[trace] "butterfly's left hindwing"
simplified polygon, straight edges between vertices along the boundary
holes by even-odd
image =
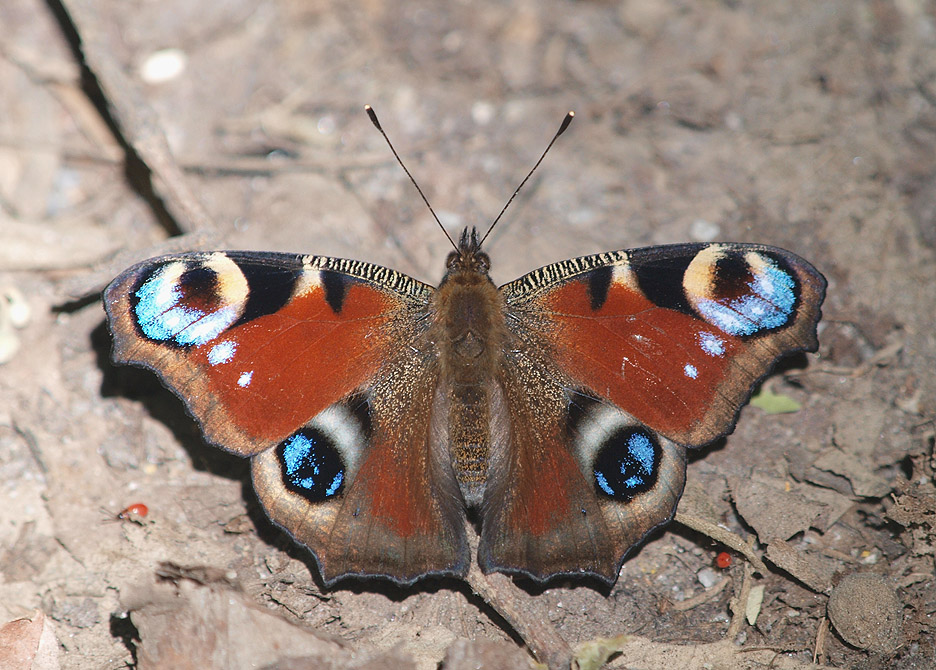
[[[512,340],[505,348],[505,412],[511,427],[508,441],[488,479],[479,559],[484,569],[523,573],[539,580],[566,573],[588,573],[613,583],[625,554],[648,532],[671,518],[685,483],[685,448],[705,444],[730,432],[755,383],[785,354],[817,349],[816,330],[826,281],[811,265],[789,252],[765,246],[734,244],[698,244],[655,247],[573,259],[545,267],[502,287]]]
[[[253,457],[253,476],[259,498],[272,519],[313,550],[326,583],[348,574],[384,575],[404,583],[430,573],[464,574],[468,553],[450,469],[438,471],[439,449],[430,441],[431,397],[435,384],[434,351],[426,345],[415,355],[432,289],[400,273],[373,265],[333,258],[269,253],[211,252],[156,258],[128,269],[105,290],[104,300],[114,338],[114,361],[151,368],[184,402],[209,441],[232,452]]]

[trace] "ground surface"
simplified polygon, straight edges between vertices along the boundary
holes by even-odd
[[[303,251],[374,261],[435,282],[448,245],[361,110],[370,102],[450,231],[490,221],[570,108],[578,117],[487,245],[500,282],[561,258],[613,249],[692,240],[755,241],[785,247],[811,260],[829,279],[819,355],[794,359],[764,385],[802,404],[793,414],[746,408],[734,434],[693,458],[683,508],[748,538],[768,568],[754,575],[737,554],[729,570],[711,567],[722,545],[675,523],[628,559],[611,592],[568,581],[519,591],[516,616],[547,623],[571,645],[625,633],[635,635],[610,667],[793,667],[814,660],[840,668],[933,668],[933,424],[936,408],[936,3],[919,1],[741,2],[345,2],[290,0],[41,3],[37,0],[5,0],[0,10],[0,282],[5,293],[0,350],[20,346],[0,368],[0,622],[28,616],[52,652],[38,661],[62,668],[177,667],[434,667],[447,655],[447,668],[515,665],[521,644],[517,628],[459,582],[430,582],[406,589],[357,582],[325,591],[310,558],[266,521],[250,489],[247,463],[204,444],[180,403],[147,372],[113,368],[97,291],[128,264],[159,252],[173,233],[192,232],[175,246]],[[870,602],[876,639],[851,631],[846,615],[825,619],[829,595],[846,574],[877,574],[877,591],[842,590],[846,613]],[[185,67],[163,82],[148,74],[155,53],[172,48]],[[150,507],[145,520],[105,523],[105,518],[138,501]],[[174,165],[208,215],[204,220],[171,183]],[[754,625],[731,613],[741,611],[764,588]],[[166,136],[176,163],[160,164],[159,133]],[[100,89],[75,58],[80,45]],[[157,173],[153,197],[141,162]],[[121,141],[101,118],[109,108]],[[708,592],[698,579],[715,571]]]

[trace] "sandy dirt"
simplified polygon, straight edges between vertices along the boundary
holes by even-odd
[[[579,667],[595,667],[616,648],[607,667],[744,667],[933,668],[935,490],[932,479],[936,390],[936,3],[924,1],[732,2],[438,2],[263,0],[138,2],[5,0],[0,7],[0,582],[0,638],[0,666],[38,668],[415,668],[522,667],[531,659],[524,640],[554,665],[578,645],[629,634],[578,653]],[[541,587],[495,580],[514,607],[506,612],[457,580],[429,581],[407,588],[358,580],[325,590],[310,555],[267,521],[250,488],[248,463],[205,444],[181,403],[148,372],[113,366],[99,292],[123,267],[169,249],[211,248],[281,250],[358,258],[438,282],[448,244],[362,110],[369,102],[449,230],[491,221],[571,108],[577,117],[486,245],[498,284],[562,258],[608,250],[685,241],[734,240],[782,246],[812,261],[830,280],[817,355],[793,357],[762,388],[799,403],[799,410],[780,414],[748,406],[733,435],[693,455],[681,512],[717,524],[748,543],[759,570],[734,551],[730,568],[714,564],[726,545],[677,522],[655,534],[626,562],[613,589],[567,580]],[[871,587],[838,592],[831,627],[826,606],[839,583],[854,572],[874,575]],[[146,503],[146,517],[116,518],[133,503]]]

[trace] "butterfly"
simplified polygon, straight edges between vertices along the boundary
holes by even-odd
[[[270,519],[312,551],[326,586],[349,576],[375,576],[406,584],[431,575],[465,576],[471,563],[469,518],[479,524],[478,567],[544,581],[557,576],[588,575],[613,585],[625,556],[651,531],[672,518],[685,483],[687,451],[730,433],[753,388],[783,355],[818,349],[816,330],[827,281],[810,263],[786,250],[755,244],[679,244],[608,252],[552,263],[498,288],[489,277],[491,261],[475,228],[465,229],[446,261],[444,277],[436,288],[394,270],[368,263],[324,256],[240,251],[197,252],[150,259],[123,271],[105,290],[104,301],[114,342],[113,360],[152,369],[183,401],[210,443],[251,460],[252,483]]]

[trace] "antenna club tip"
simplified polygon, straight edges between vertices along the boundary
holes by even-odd
[[[575,116],[574,111],[569,111],[564,118],[556,135],[556,137],[564,133],[571,123]]]
[[[382,132],[382,128],[376,115],[376,114],[371,105],[365,104],[364,108],[366,113],[373,124],[376,128]]]

